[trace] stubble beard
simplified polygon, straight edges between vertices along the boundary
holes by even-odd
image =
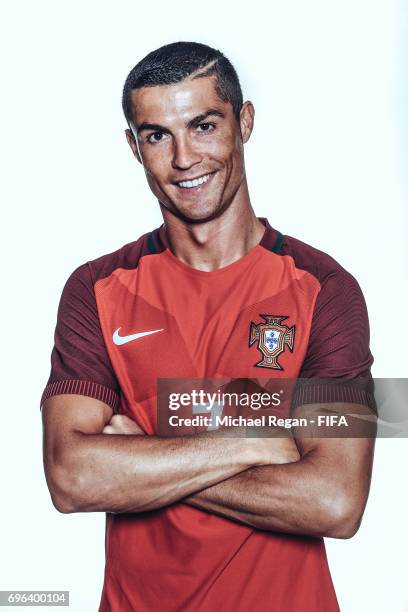
[[[217,217],[222,211],[224,207],[221,200],[216,202],[215,204],[211,203],[201,203],[192,204],[189,206],[181,206],[171,201],[171,205],[164,203],[159,199],[160,206],[164,208],[177,217],[188,223],[205,223]]]

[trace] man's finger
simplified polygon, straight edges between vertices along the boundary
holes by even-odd
[[[103,430],[102,433],[105,434],[111,434],[115,433],[115,431],[113,427],[109,425],[106,425]]]

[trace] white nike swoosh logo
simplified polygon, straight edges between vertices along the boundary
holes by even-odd
[[[119,336],[119,332],[121,328],[120,326],[113,334],[112,339],[115,344],[119,346],[125,344],[129,342],[143,337],[149,335],[163,331],[163,329],[161,329],[136,333],[124,336]]]

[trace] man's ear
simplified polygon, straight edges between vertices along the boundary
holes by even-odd
[[[251,135],[253,129],[254,121],[255,110],[253,105],[250,101],[246,101],[243,105],[240,112],[240,126],[243,143],[246,143],[249,139]]]
[[[135,138],[131,129],[126,129],[125,132],[126,138],[129,145],[132,151],[139,163],[142,163]]]

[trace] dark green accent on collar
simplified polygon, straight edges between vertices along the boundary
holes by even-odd
[[[156,254],[157,252],[154,243],[153,236],[153,232],[151,232],[148,234],[147,241],[147,246],[149,254]]]
[[[275,253],[278,254],[279,254],[285,237],[282,233],[278,232],[276,233],[278,234],[275,242],[271,250]]]

